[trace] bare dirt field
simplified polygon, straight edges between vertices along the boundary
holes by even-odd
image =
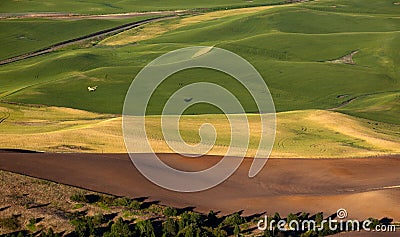
[[[179,193],[163,189],[151,183],[138,172],[130,160],[127,154],[81,154],[1,152],[0,157],[0,169],[14,172],[84,188],[95,191],[124,196],[137,197],[146,197],[150,200],[159,201],[163,204],[178,207],[194,207],[196,211],[207,212],[211,209],[223,213],[231,213],[237,211],[244,210],[244,214],[263,213],[273,214],[276,210],[284,215],[301,211],[316,213],[322,211],[327,215],[333,214],[340,208],[345,208],[349,214],[349,218],[360,219],[371,217],[380,218],[387,217],[392,218],[396,221],[400,221],[400,177],[398,173],[400,166],[400,157],[365,158],[355,159],[270,159],[265,167],[255,178],[249,179],[247,175],[252,159],[245,159],[238,170],[227,180],[217,187],[197,193]],[[172,154],[163,154],[159,157],[170,165],[182,170],[201,170],[211,166],[220,160],[220,157],[185,158]]]

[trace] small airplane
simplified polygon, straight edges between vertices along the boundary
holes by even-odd
[[[89,92],[93,92],[96,91],[97,87],[98,86],[90,87],[90,86],[87,88]]]

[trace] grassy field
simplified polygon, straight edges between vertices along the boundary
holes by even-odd
[[[54,0],[41,0],[33,2],[28,0],[15,1],[11,0],[5,0],[0,3],[0,12],[3,13],[39,12],[57,12],[93,14],[116,13],[144,11],[185,9],[204,8],[224,8],[241,7],[251,5],[276,4],[284,1],[279,0],[255,0],[250,2],[241,0],[220,0],[216,1],[210,0],[199,1],[191,0],[175,0],[169,1],[155,0],[151,1],[139,0],[132,1],[126,0],[116,0],[108,1],[100,0],[78,1],[69,0],[61,2]]]
[[[342,108],[338,109],[338,111],[348,114],[360,117],[365,117],[370,118],[377,121],[381,121],[394,124],[400,124],[399,118],[400,104],[400,92],[388,92],[386,93],[382,93],[370,95],[363,96],[358,98],[351,103],[346,106]]]
[[[318,110],[306,110],[302,111],[283,112],[277,114],[277,126],[276,141],[272,153],[272,157],[314,157],[318,158],[374,156],[400,153],[400,126],[360,119],[334,112]],[[122,153],[126,152],[121,130],[122,119],[113,115],[97,114],[84,111],[65,108],[51,107],[33,107],[18,105],[0,104],[0,116],[8,118],[1,123],[0,140],[3,148],[15,148],[59,152],[73,152]],[[195,144],[199,143],[198,128],[205,123],[211,123],[215,128],[218,134],[215,146],[209,153],[215,155],[224,155],[229,145],[231,133],[228,121],[224,115],[202,115],[194,116],[186,115],[180,119],[180,131],[183,138],[188,144]],[[146,127],[150,142],[155,152],[173,152],[164,141],[161,131],[160,116],[148,116],[146,120]],[[257,149],[260,136],[260,115],[248,115],[251,133],[248,156],[254,156]],[[339,125],[336,121],[343,121]],[[138,139],[138,143],[144,142]]]
[[[194,19],[188,18],[153,24],[131,33],[134,38],[124,43],[116,36],[106,40],[94,48],[62,51],[0,67],[1,96],[3,100],[77,108],[97,112],[121,114],[123,100],[128,87],[137,72],[151,60],[168,51],[191,45],[213,45],[233,51],[248,60],[260,71],[268,85],[275,101],[277,111],[284,111],[308,109],[327,109],[336,107],[350,98],[380,92],[395,91],[399,90],[399,71],[397,66],[400,59],[396,49],[400,36],[400,19],[386,14],[386,8],[382,8],[378,15],[367,16],[363,13],[341,14],[334,10],[315,10],[316,3],[272,8],[255,12],[232,15],[211,19],[206,17]],[[184,84],[203,79],[204,71],[199,69],[175,74],[160,90],[149,109],[149,114],[160,114],[160,105],[170,96],[167,92],[176,89],[180,82]],[[246,101],[246,91],[238,89],[236,85],[229,86],[231,80],[228,76],[207,71],[210,76],[205,80],[227,85],[228,89],[237,90],[236,95]],[[359,50],[354,59],[356,65],[333,64],[325,61],[336,59],[353,51]],[[146,33],[153,31],[162,24],[165,33],[152,35]],[[99,89],[95,94],[87,93],[86,86],[97,85]],[[255,112],[254,106],[250,103],[245,104],[246,112]],[[209,108],[197,108],[193,113],[209,113]],[[146,36],[142,41],[140,32],[144,32]],[[362,115],[367,118],[376,118],[367,115]],[[393,4],[392,8],[398,7]]]
[[[242,8],[226,10],[210,12],[198,15],[165,22],[157,22],[149,24],[148,25],[129,30],[123,32],[111,37],[109,37],[101,42],[100,41],[100,45],[109,45],[107,46],[124,45],[134,43],[154,38],[161,35],[166,32],[186,26],[192,25],[196,23],[200,23],[206,21],[210,21],[230,16],[256,13],[260,11],[278,7],[278,6],[262,6],[260,7],[256,7]],[[279,7],[283,7],[288,5],[280,5]]]
[[[13,116],[2,123],[2,147],[20,146],[29,149],[54,151],[123,152],[120,114],[128,87],[140,69],[152,60],[169,51],[192,45],[211,45],[230,50],[248,60],[263,76],[272,94],[278,115],[277,141],[273,151],[274,157],[349,157],[399,153],[399,127],[400,57],[399,52],[400,30],[400,18],[396,14],[400,8],[394,1],[384,1],[332,0],[295,4],[224,10],[153,23],[112,36],[89,48],[73,47],[0,67],[0,100],[25,104],[40,104],[54,107],[26,107],[27,111],[40,109],[45,110],[31,117],[13,105],[2,104],[5,110],[11,110]],[[0,38],[9,47],[2,53],[6,55],[32,49],[62,38],[123,22],[117,20],[97,21],[93,25],[91,20],[71,21],[31,20],[0,21],[7,30]],[[164,104],[170,95],[182,86],[201,81],[216,83],[226,88],[239,98],[247,113],[256,113],[257,109],[247,91],[226,74],[204,69],[190,69],[174,74],[158,88],[150,101],[148,111],[149,123],[157,123]],[[182,135],[191,143],[197,143],[197,126],[203,121],[214,121],[221,132],[212,154],[222,154],[226,148],[229,134],[224,125],[224,116],[214,107],[201,105],[188,109],[182,123]],[[35,44],[11,44],[18,35],[9,33],[14,26],[20,32],[30,32],[34,38],[44,38],[47,31],[58,29],[61,25],[69,31],[55,35]],[[152,142],[159,152],[170,152],[162,140],[157,126],[153,124],[155,128],[151,133]],[[200,7],[193,2],[175,2],[167,5],[172,9]],[[353,65],[331,62],[356,51]],[[80,10],[88,12],[109,12],[109,6],[103,5],[97,9],[88,7]],[[162,4],[158,8],[144,3],[136,6],[136,10],[162,9]],[[64,111],[64,107],[90,111],[80,117],[74,117],[77,110]],[[252,133],[250,156],[256,147],[257,135]],[[216,3],[201,2],[209,7],[221,6],[229,3],[220,1]],[[4,1],[2,11],[13,12],[8,2]],[[257,128],[256,115],[250,115],[252,127]],[[99,86],[95,93],[88,93],[87,86]],[[129,11],[124,0],[114,3]],[[57,11],[72,7],[66,1]],[[20,1],[21,6],[30,7],[28,1]],[[242,1],[236,5],[230,2],[230,8],[247,3]],[[39,11],[41,4],[37,4],[31,11]],[[50,1],[41,1],[49,4],[48,12],[51,8]],[[93,4],[87,1],[78,4]],[[337,124],[330,121],[342,121]]]
[[[128,19],[108,19],[110,20],[98,19],[66,20],[36,19],[9,19],[0,21],[0,44],[2,45],[2,49],[0,53],[0,60],[41,49],[56,43],[86,35],[127,23],[141,20],[147,17],[140,16]]]
[[[397,12],[399,7],[398,3],[398,1],[394,0],[381,1],[367,0],[363,1],[355,0],[325,0],[323,1],[317,1],[310,3],[309,7],[317,10],[326,11],[334,11],[339,13],[358,14],[374,15],[375,14],[393,14],[394,16],[398,16]]]

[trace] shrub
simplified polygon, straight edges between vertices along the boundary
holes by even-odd
[[[33,232],[36,231],[36,222],[37,224],[36,218],[30,218],[28,224],[26,226],[29,230]]]
[[[324,213],[320,212],[316,214],[315,217],[315,221],[319,226],[323,220],[324,219],[323,214]]]
[[[134,236],[130,229],[129,230],[129,225],[126,223],[124,223],[122,218],[118,218],[116,222],[112,224],[111,229],[109,232],[104,233],[103,237],[127,237]]]
[[[201,226],[203,223],[202,219],[200,214],[192,212],[185,212],[180,216],[179,225],[179,230],[181,230],[188,226],[193,224],[197,226]]]
[[[164,209],[164,215],[168,217],[173,216],[177,216],[178,212],[176,208],[170,207],[168,207]]]
[[[163,224],[163,237],[171,237],[176,236],[177,232],[177,224],[175,220],[171,218],[168,218]]]
[[[101,200],[103,198],[96,194],[89,194],[85,195],[81,193],[77,193],[73,195],[70,198],[71,201],[81,203],[88,203],[90,204],[95,203]]]
[[[211,227],[214,227],[218,226],[219,223],[219,219],[214,211],[211,210],[208,214],[207,217],[207,225]]]
[[[83,205],[85,204],[79,203],[77,205],[76,203],[73,207],[73,209],[79,209],[85,206]]]
[[[212,234],[213,236],[218,237],[224,237],[228,236],[227,232],[226,231],[219,228],[215,228],[214,230],[213,228]]]
[[[53,229],[52,228],[48,228],[50,229],[46,232],[43,232],[43,230],[39,236],[40,237],[57,237],[61,236],[57,233],[54,233]]]
[[[10,217],[4,218],[0,218],[0,227],[6,229],[15,230],[21,227],[21,224],[19,220],[17,215],[13,215]]]
[[[99,202],[101,202],[107,205],[112,205],[112,204],[116,198],[111,196],[102,195],[99,200]]]
[[[303,212],[302,212],[300,216],[301,221],[302,220],[304,220],[308,219],[309,213]]]
[[[202,231],[200,227],[199,227],[195,224],[191,224],[187,226],[186,227],[179,231],[177,236],[180,237],[193,237],[202,236]]]
[[[113,206],[118,206],[125,207],[136,210],[140,210],[141,208],[141,203],[135,200],[124,197],[123,198],[119,198],[115,199],[112,203]]]
[[[300,235],[300,237],[318,237],[318,234],[313,230],[309,230],[305,232]]]
[[[240,229],[238,225],[235,225],[234,230],[233,232],[234,236],[239,236],[240,232]]]
[[[95,216],[91,217],[91,219],[94,225],[100,225],[104,223],[105,221],[106,223],[106,220],[103,215],[104,214],[96,214],[98,215],[93,215]]]
[[[148,211],[152,212],[153,213],[162,213],[163,209],[159,206],[154,204],[152,204],[148,207]]]
[[[131,203],[129,204],[129,208],[135,210],[140,210],[142,205],[141,203],[135,200],[131,200]]]
[[[281,219],[280,214],[277,212],[275,212],[273,219],[274,220],[276,221],[274,222],[279,222]]]
[[[73,219],[70,223],[75,226],[75,233],[79,236],[83,237],[84,236],[95,236],[96,234],[96,227],[101,224],[105,221],[104,217],[100,214],[101,215],[89,216],[81,217]]]
[[[369,221],[371,221],[371,223],[369,227],[369,228],[374,229],[380,224],[379,220],[371,217],[372,218],[368,218]]]
[[[297,215],[290,213],[287,217],[287,223],[290,223],[292,221],[298,221],[299,223],[299,219]]]
[[[86,204],[87,200],[85,196],[86,195],[84,195],[80,193],[76,194],[75,194],[70,197],[70,200],[74,202],[85,202]]]
[[[112,203],[113,206],[118,206],[125,207],[129,206],[130,202],[130,199],[126,198],[127,197],[123,197],[121,198],[116,198]]]
[[[245,223],[245,218],[243,217],[238,213],[234,213],[234,214],[228,216],[224,219],[223,224],[225,225],[232,226],[239,225]]]
[[[6,237],[22,237],[27,236],[27,233],[23,231],[19,231],[21,232],[15,233],[4,235]]]
[[[146,237],[155,237],[154,229],[152,225],[150,220],[145,220],[143,221],[139,221],[136,225],[136,229],[138,234],[140,234],[137,236]]]
[[[103,195],[102,194],[99,198],[98,202],[97,200],[97,205],[101,208],[105,210],[109,210],[110,209],[109,206],[111,206],[113,203],[115,199],[114,197]]]

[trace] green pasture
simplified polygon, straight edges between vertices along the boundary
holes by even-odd
[[[50,46],[56,43],[86,35],[110,28],[125,24],[126,23],[138,21],[147,17],[140,16],[127,19],[93,19],[71,20],[34,19],[14,19],[0,20],[0,44],[2,48],[0,52],[0,60],[27,53]]]
[[[400,124],[400,91],[393,92],[379,93],[370,95],[362,96],[356,99],[349,104],[342,108],[338,109],[338,111],[351,115],[359,117],[368,118],[372,119],[376,121],[382,121],[388,123],[396,124]],[[396,134],[400,136],[400,133]]]
[[[96,112],[118,114],[122,112],[124,98],[130,84],[139,70],[152,60],[166,52],[188,46],[199,45],[212,45],[229,50],[241,56],[254,65],[264,78],[273,96],[276,108],[279,112],[310,109],[333,109],[339,107],[338,110],[347,114],[390,123],[398,123],[398,97],[386,93],[400,91],[400,63],[399,46],[400,38],[400,18],[393,16],[400,7],[392,3],[374,3],[368,0],[373,6],[359,6],[366,1],[356,1],[328,0],[274,8],[255,13],[230,16],[191,24],[171,30],[147,40],[117,46],[97,45],[90,48],[72,48],[6,65],[0,66],[0,99],[30,104],[42,104],[75,108]],[[253,113],[257,111],[247,92],[225,74],[203,69],[194,69],[180,72],[170,77],[167,82],[160,86],[152,99],[147,114],[155,115],[160,114],[163,104],[173,91],[184,85],[199,81],[213,82],[224,86],[232,91],[242,102],[247,113]],[[359,51],[353,58],[355,65],[342,64],[327,62],[346,55],[355,50]],[[198,106],[186,112],[190,114],[207,114],[220,112],[208,106]],[[342,103],[354,97],[360,98],[341,108]],[[87,91],[87,86],[98,86],[97,92],[91,93]],[[163,24],[177,24],[177,19],[163,22]],[[337,7],[328,7],[334,3]],[[63,10],[61,5],[59,11]]]
[[[0,2],[0,13],[45,12],[55,12],[93,14],[120,13],[129,12],[149,11],[160,10],[176,10],[200,8],[231,8],[249,6],[253,6],[269,4],[276,4],[284,1],[281,0],[254,0],[250,2],[241,0],[205,0],[201,1],[191,0],[171,0],[167,1],[159,0],[153,0],[149,1],[143,0],[113,0],[109,1],[101,0],[73,1],[75,0],[60,1],[54,0],[40,0],[36,1],[24,0],[17,1],[9,0],[4,0]]]

